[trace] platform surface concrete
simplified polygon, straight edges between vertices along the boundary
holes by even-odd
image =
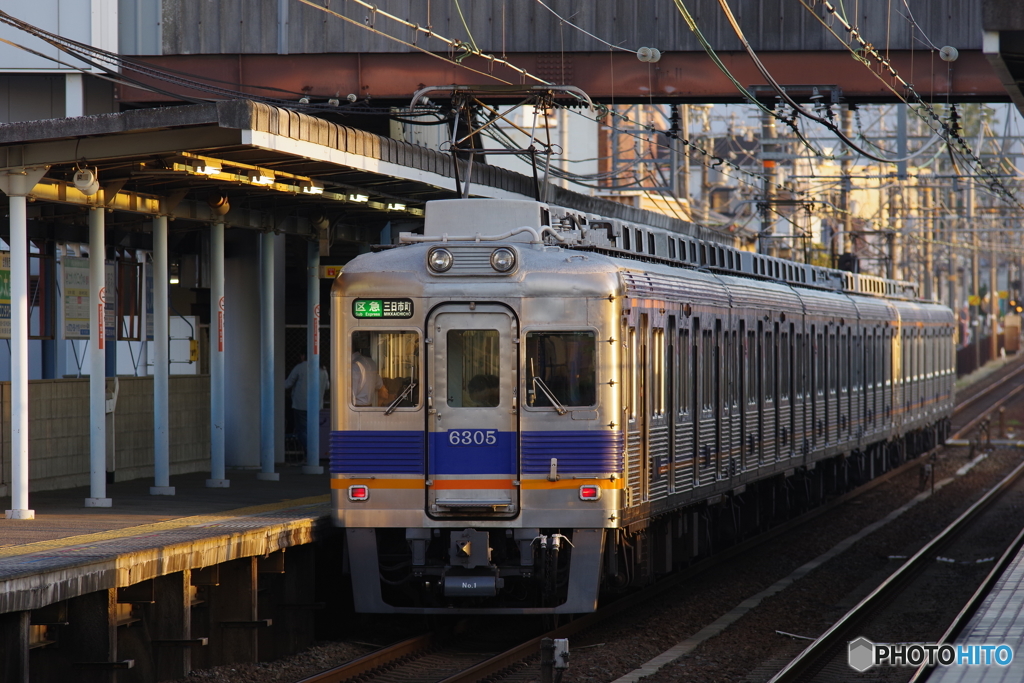
[[[242,557],[264,556],[297,545],[309,543],[333,531],[330,525],[329,475],[305,475],[298,468],[283,467],[280,481],[257,480],[255,471],[229,470],[230,488],[206,488],[206,473],[172,477],[176,496],[150,496],[148,479],[108,485],[107,493],[113,500],[112,508],[84,508],[87,488],[33,494],[29,502],[37,517],[33,520],[0,520],[0,613],[33,609],[93,591],[127,586],[173,572],[204,568]]]

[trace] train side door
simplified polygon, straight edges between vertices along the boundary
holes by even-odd
[[[446,305],[431,314],[427,329],[433,344],[428,373],[427,457],[428,485],[426,502],[428,514],[435,517],[488,514],[499,517],[512,517],[518,513],[519,452],[517,434],[518,355],[515,342],[518,338],[518,326],[513,313],[501,305]]]

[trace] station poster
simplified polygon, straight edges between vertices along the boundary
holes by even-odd
[[[64,339],[90,339],[90,314],[92,310],[90,303],[89,278],[89,257],[64,256],[62,263],[64,312]],[[105,268],[105,334],[107,339],[112,340],[116,339],[116,280],[115,265],[113,261],[106,261]]]

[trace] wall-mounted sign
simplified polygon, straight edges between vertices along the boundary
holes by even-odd
[[[89,339],[91,314],[89,280],[89,257],[66,256],[62,259],[64,310],[64,339]],[[106,339],[116,339],[116,279],[114,261],[107,261],[105,265],[105,282],[106,290],[104,314]]]

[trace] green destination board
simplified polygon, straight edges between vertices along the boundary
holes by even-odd
[[[353,317],[358,318],[373,318],[406,319],[413,317],[413,303],[411,299],[405,298],[387,298],[385,299],[354,299],[353,304]]]

